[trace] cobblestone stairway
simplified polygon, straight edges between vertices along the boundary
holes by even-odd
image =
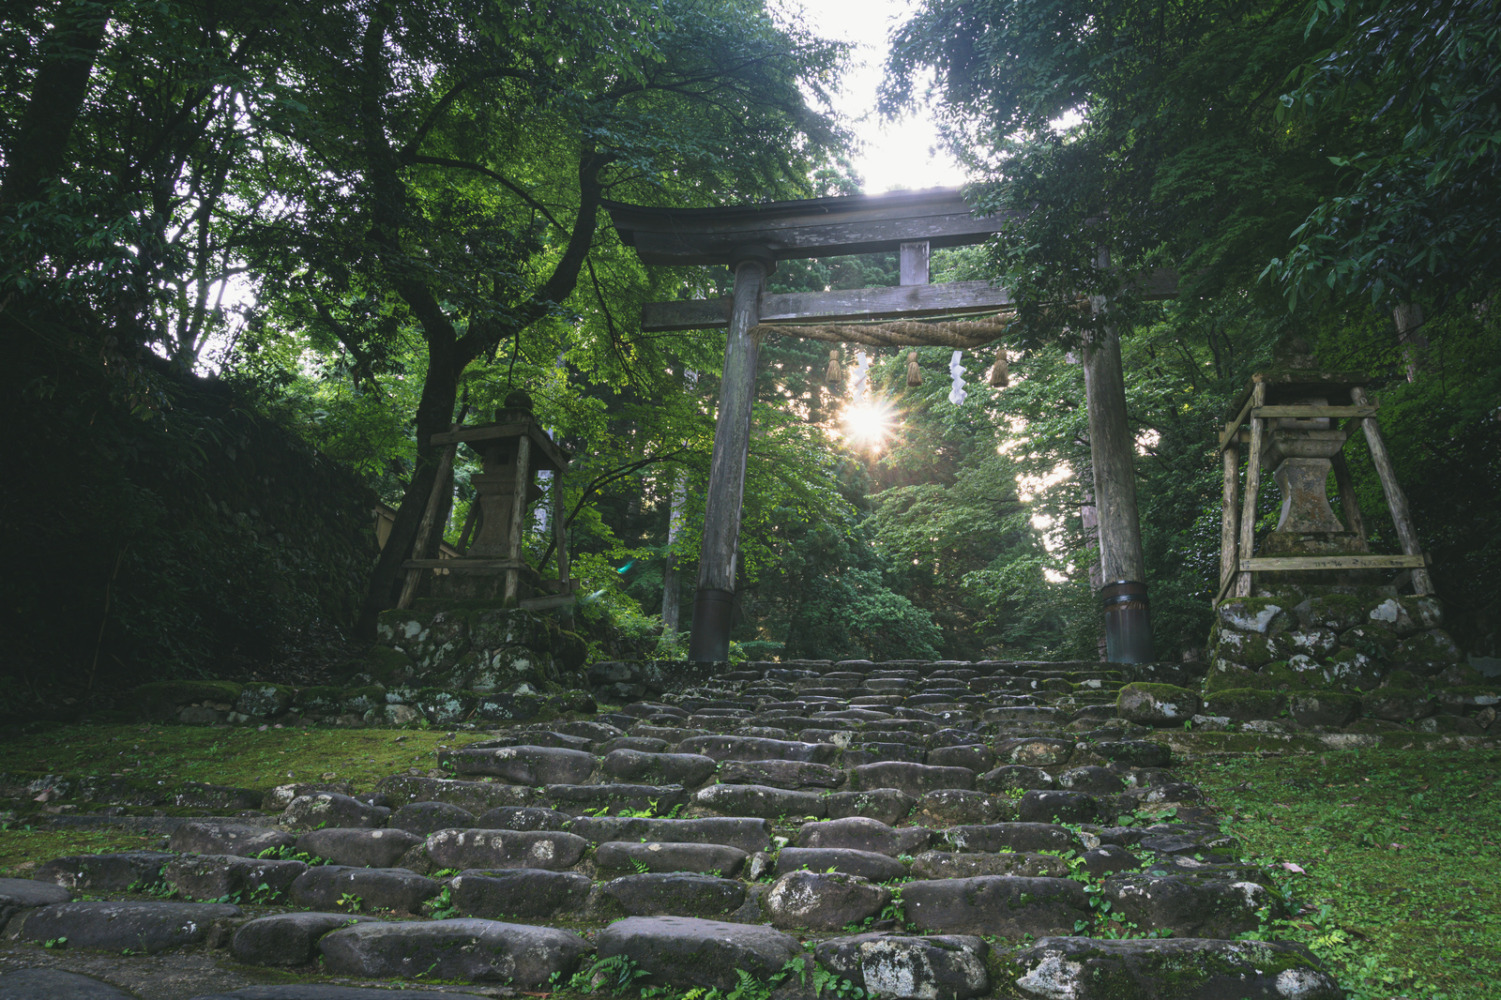
[[[690,689],[576,721],[501,729],[443,753],[430,773],[392,775],[364,794],[306,785],[271,789],[257,811],[177,822],[164,852],[63,857],[39,865],[34,880],[0,880],[0,998],[183,997],[300,1000],[535,994],[598,977],[625,977],[634,985],[733,992],[745,974],[772,985],[777,997],[847,996],[1087,1000],[1326,1000],[1343,994],[1299,945],[1237,939],[1280,914],[1258,870],[1241,865],[1194,788],[1174,775],[1168,748],[1114,717],[1115,690],[1128,678],[1102,665],[870,662],[754,664]],[[147,973],[193,962],[197,978]]]

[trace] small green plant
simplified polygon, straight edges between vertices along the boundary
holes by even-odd
[[[650,866],[644,861],[640,859],[631,859],[630,863],[637,873],[644,874],[650,872]]]
[[[42,943],[44,948],[49,949],[58,949],[66,946],[68,939],[65,935],[48,939]]]
[[[348,893],[343,893],[335,904],[341,909],[352,913],[356,913],[360,912],[363,906],[363,900],[359,895]]]
[[[451,888],[445,885],[437,896],[428,901],[425,905],[431,918],[435,920],[444,920],[452,918],[458,911],[452,900]]]

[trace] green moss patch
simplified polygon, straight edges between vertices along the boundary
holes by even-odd
[[[1501,752],[1493,748],[1461,749],[1418,740],[1419,750],[1381,749],[1332,752],[1275,758],[1199,759],[1184,776],[1202,788],[1224,817],[1224,830],[1242,843],[1249,860],[1268,865],[1280,889],[1290,894],[1296,917],[1267,928],[1271,937],[1306,942],[1358,1000],[1403,996],[1416,1000],[1487,1000],[1494,995],[1494,956],[1501,953],[1501,885],[1491,875],[1501,862]]]

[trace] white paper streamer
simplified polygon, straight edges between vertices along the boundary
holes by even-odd
[[[858,350],[856,357],[857,362],[852,389],[852,402],[859,403],[863,401],[870,359],[863,350]]]
[[[952,387],[948,397],[950,402],[957,407],[963,403],[967,396],[964,386],[966,384],[963,377],[964,371],[962,363],[962,350],[955,350],[952,354],[949,365]]]

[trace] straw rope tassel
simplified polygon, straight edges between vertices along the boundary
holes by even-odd
[[[908,354],[907,373],[907,385],[910,387],[920,386],[922,383],[922,378],[917,359],[919,352],[913,351]]]
[[[989,384],[994,387],[1005,387],[1009,385],[1009,374],[1007,353],[1005,347],[1001,346],[997,350],[994,364],[990,372]]]
[[[832,348],[829,352],[829,360],[826,372],[826,383],[831,386],[841,386],[843,382],[843,370],[839,358],[839,351]]]

